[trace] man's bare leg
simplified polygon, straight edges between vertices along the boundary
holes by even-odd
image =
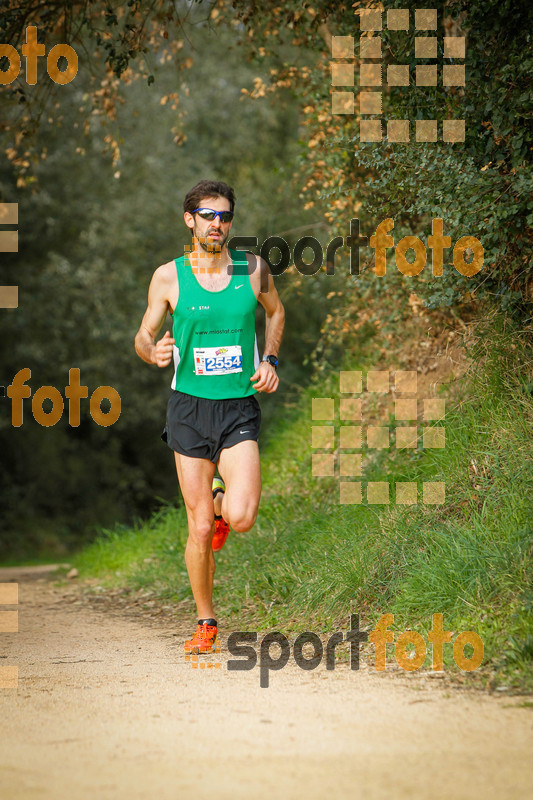
[[[260,457],[257,441],[244,441],[233,446],[222,450],[218,463],[218,468],[226,487],[225,493],[216,497],[222,497],[220,512],[232,529],[238,532],[248,531],[253,525],[257,515],[261,491]]]
[[[212,599],[215,564],[211,543],[214,526],[214,507],[211,488],[215,465],[207,459],[192,458],[175,452],[176,467],[180,486],[186,507],[188,520],[189,534],[185,551],[185,559],[192,591],[196,604],[199,619],[215,618]]]
[[[214,525],[214,513],[220,513],[235,531],[247,531],[252,527],[256,519],[261,490],[260,462],[257,442],[246,441],[221,451],[218,467],[226,486],[225,494],[218,494],[213,503],[211,486],[215,467],[209,460],[188,457],[175,452],[176,467],[181,490],[186,506],[189,528],[189,535],[185,551],[185,559],[199,619],[215,618],[212,600],[215,561],[211,545]]]
[[[217,493],[214,499],[214,511],[215,515],[220,516],[222,512],[221,511],[222,507],[223,493]]]

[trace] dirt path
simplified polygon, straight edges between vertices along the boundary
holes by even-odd
[[[453,800],[533,797],[533,712],[519,706],[520,699],[446,690],[440,681],[351,671],[343,665],[328,673],[323,663],[313,672],[303,672],[292,661],[280,672],[272,673],[269,689],[259,688],[259,671],[229,672],[225,667],[228,654],[220,653],[221,669],[195,669],[183,659],[183,640],[190,631],[165,620],[152,624],[92,607],[73,589],[54,586],[45,572],[34,569],[0,569],[0,582],[19,581],[19,633],[0,633],[0,664],[18,664],[19,689],[0,689],[0,796],[10,800],[45,798],[49,800],[115,800],[203,798],[214,800],[241,798],[364,798]]]

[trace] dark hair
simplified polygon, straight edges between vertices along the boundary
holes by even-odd
[[[199,207],[201,200],[208,197],[225,197],[230,202],[230,209],[233,213],[235,204],[235,195],[232,187],[225,183],[220,181],[202,180],[191,189],[189,191],[185,197],[184,202],[184,211],[192,213],[195,209]]]

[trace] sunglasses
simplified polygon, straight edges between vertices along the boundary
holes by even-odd
[[[201,218],[208,221],[213,221],[217,215],[222,223],[227,223],[232,220],[234,215],[232,211],[217,211],[207,208],[197,208],[191,213],[198,213]]]

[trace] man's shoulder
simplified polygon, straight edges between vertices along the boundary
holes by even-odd
[[[177,276],[175,260],[173,260],[163,264],[156,268],[153,275],[153,280],[159,283],[169,283],[175,280]]]
[[[265,259],[260,256],[248,251],[239,251],[242,263],[247,265],[246,270],[249,276],[252,287],[257,298],[263,292],[268,292],[269,278],[271,271],[269,266]]]

